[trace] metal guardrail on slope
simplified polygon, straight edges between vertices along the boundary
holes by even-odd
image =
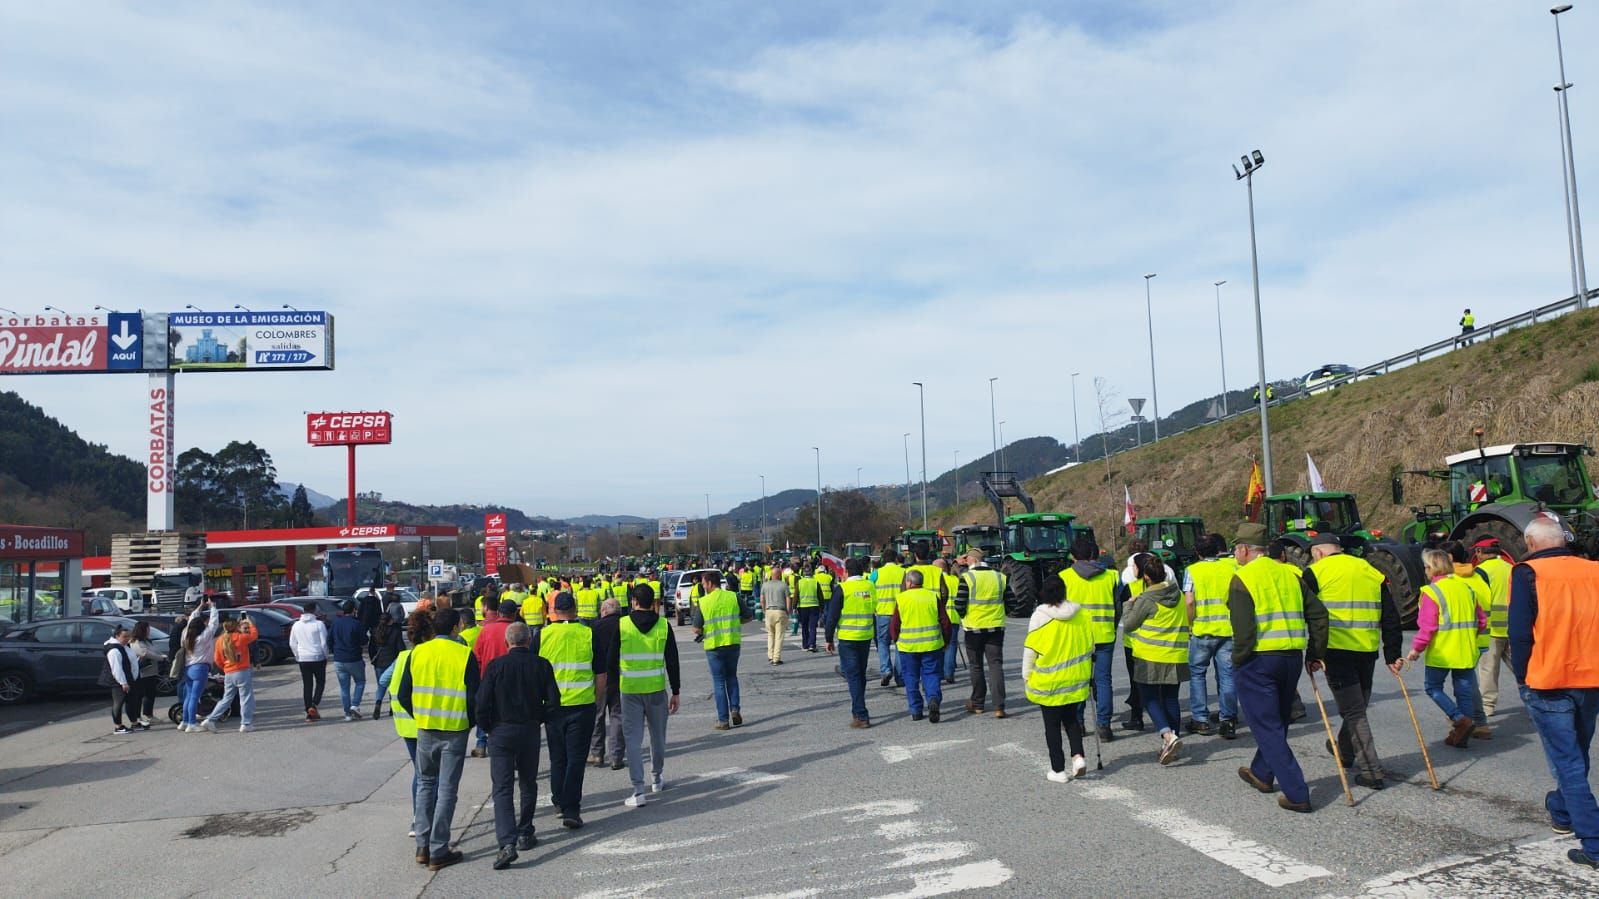
[[[1494,339],[1518,328],[1561,316],[1579,308],[1578,296],[1572,296],[1478,328],[1469,335],[1460,334],[1389,358],[1365,367],[1345,376],[1318,384],[1315,389],[1317,393],[1361,379],[1417,364],[1427,358],[1450,352],[1463,346],[1467,341],[1476,342]],[[1166,439],[1206,428],[1244,416],[1258,414],[1258,405],[1252,402],[1242,409],[1162,437]],[[1268,409],[1313,395],[1302,388],[1291,395],[1268,401]],[[1109,458],[1141,447],[1126,447],[1111,452],[1099,458]],[[1588,293],[1590,303],[1599,298],[1599,288]]]

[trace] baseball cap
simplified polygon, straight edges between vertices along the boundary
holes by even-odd
[[[561,612],[575,612],[577,608],[574,597],[568,592],[563,591],[557,593],[554,602],[554,610]]]
[[[1258,523],[1246,522],[1239,525],[1235,534],[1234,545],[1245,545],[1259,547],[1267,546],[1266,531],[1264,525]]]

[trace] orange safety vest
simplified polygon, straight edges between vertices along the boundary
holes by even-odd
[[[1599,643],[1599,563],[1572,556],[1557,556],[1530,560],[1523,563],[1533,569],[1536,582],[1538,612],[1534,627],[1534,648],[1527,668],[1526,682],[1529,687],[1542,690],[1599,688],[1599,654],[1593,650]]]

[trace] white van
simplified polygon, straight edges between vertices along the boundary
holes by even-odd
[[[144,612],[147,608],[147,602],[144,594],[139,588],[128,586],[96,588],[84,591],[84,598],[99,596],[111,599],[122,612],[131,614]]]

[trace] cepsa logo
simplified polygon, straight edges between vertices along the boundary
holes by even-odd
[[[376,525],[372,526],[358,526],[345,528],[341,528],[339,532],[341,536],[355,537],[374,536],[387,536],[389,533],[389,526],[385,525]]]
[[[334,414],[326,416],[326,424],[315,426],[336,429],[388,428],[390,422],[390,414],[386,412],[376,413],[350,413]]]
[[[346,445],[389,444],[392,439],[392,414],[385,411],[377,412],[307,413],[307,440],[312,445]]]

